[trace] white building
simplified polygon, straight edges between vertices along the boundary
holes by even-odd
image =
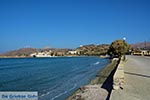
[[[68,54],[72,54],[73,55],[79,53],[76,51],[68,51]]]
[[[52,51],[50,50],[49,52],[45,51],[46,52],[41,52],[30,54],[31,57],[52,57],[51,54]]]

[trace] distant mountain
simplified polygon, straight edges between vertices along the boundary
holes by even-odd
[[[135,49],[141,49],[141,50],[145,49],[150,50],[150,42],[143,42],[139,43],[131,44],[131,47]]]

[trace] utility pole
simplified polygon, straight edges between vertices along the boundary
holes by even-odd
[[[147,49],[146,44],[146,40],[145,43],[145,51]]]

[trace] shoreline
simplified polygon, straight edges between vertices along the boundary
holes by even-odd
[[[100,70],[97,74],[94,79],[91,80],[88,84],[83,86],[78,89],[68,97],[67,98],[66,100],[86,100],[88,99],[84,99],[87,98],[91,98],[89,99],[88,100],[92,99],[95,100],[100,99],[98,98],[95,96],[97,96],[104,99],[104,98],[106,99],[109,94],[108,91],[101,88],[99,87],[102,87],[104,83],[107,79],[111,73],[116,67],[118,63],[118,61],[116,60],[111,60],[111,62],[106,66]],[[95,97],[96,97],[97,98],[93,99]]]
[[[98,56],[92,56],[78,55],[70,55],[72,56],[68,55],[64,55],[66,56],[58,56],[44,57],[38,57],[24,56],[0,56],[0,58],[48,58],[61,57],[100,57]]]
[[[90,80],[92,81],[88,84],[94,85],[95,84],[103,84],[108,77],[112,71],[116,66],[118,63],[118,61],[116,60],[111,60],[111,62],[106,66],[99,71],[95,78],[96,79]]]

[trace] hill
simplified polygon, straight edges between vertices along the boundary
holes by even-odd
[[[51,51],[57,53],[55,52],[60,52],[64,53],[70,50],[71,49],[64,49],[50,48],[39,49],[35,48],[20,48],[22,49],[15,50],[0,54],[1,57],[5,57],[3,56],[10,57],[28,57],[31,55],[29,54],[40,52],[50,51],[51,49]]]
[[[46,48],[42,49],[32,48],[23,48],[16,50],[7,52],[2,54],[0,54],[1,57],[30,57],[30,54],[39,52],[43,52],[48,51],[46,52],[50,51],[54,54],[58,56],[68,55],[67,54],[67,52],[72,50],[74,49],[62,48],[64,49],[60,48]],[[91,56],[96,55],[94,56],[99,55],[104,55],[106,54],[109,47],[109,45],[107,44],[97,45],[91,44],[89,45],[85,45],[81,47],[76,48],[75,50],[81,53],[79,54],[82,55],[86,55]]]
[[[33,48],[20,48],[22,49],[10,51],[5,53],[0,54],[0,56],[27,56],[32,53],[37,52],[37,49]]]
[[[109,50],[109,45],[108,44],[104,44],[98,45],[91,44],[89,45],[85,45],[77,48],[76,50],[80,52],[81,55],[90,55],[88,56],[97,55],[103,55],[107,54],[108,48]]]

